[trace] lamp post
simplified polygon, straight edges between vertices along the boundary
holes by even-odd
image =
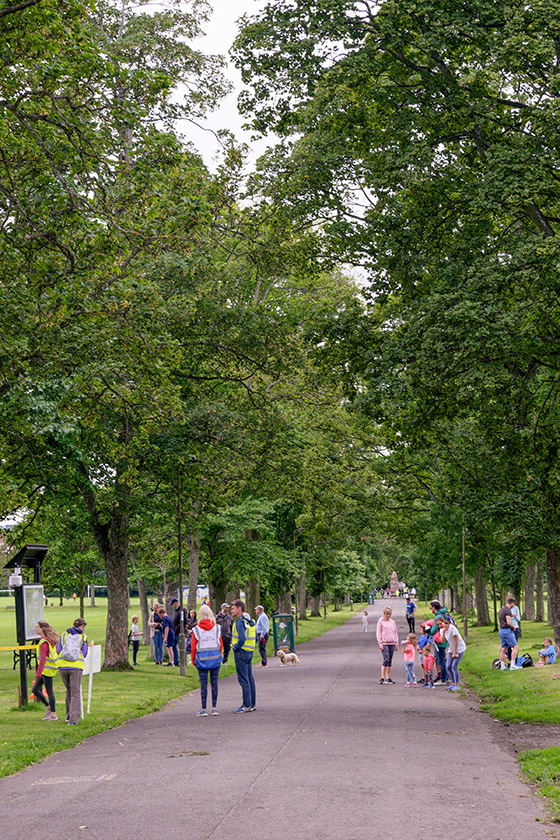
[[[181,484],[180,469],[178,466],[177,473],[177,509],[178,531],[178,550],[179,572],[179,610],[180,608],[179,654],[180,676],[186,676],[186,654],[185,631],[184,616],[183,593],[183,560],[182,537],[182,519],[181,496]]]

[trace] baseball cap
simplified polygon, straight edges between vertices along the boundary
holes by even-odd
[[[220,608],[229,608],[230,605],[228,603],[224,602],[225,603],[222,603]]]

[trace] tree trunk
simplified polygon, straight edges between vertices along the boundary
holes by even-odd
[[[107,581],[108,607],[105,650],[103,669],[131,670],[128,651],[128,605],[129,595],[127,574],[128,566],[128,514],[120,508],[116,508],[111,519],[108,550],[104,557]]]
[[[312,602],[311,617],[320,617],[320,595],[314,595],[312,598]]]
[[[189,546],[189,590],[187,606],[188,610],[196,609],[197,590],[199,575],[199,563],[200,541],[199,534],[195,530],[187,539]]]
[[[225,601],[231,605],[233,601],[240,598],[240,588],[238,582],[234,582],[232,585],[232,589],[226,592]]]
[[[59,591],[59,606],[63,607],[63,591],[61,588]]]
[[[525,595],[525,608],[523,616],[523,620],[535,621],[535,593],[536,571],[536,564],[528,564],[526,568]]]
[[[279,613],[284,614],[291,614],[292,608],[292,596],[291,592],[287,591],[279,594],[277,604],[278,602],[278,609]]]
[[[540,622],[544,622],[545,618],[544,597],[543,563],[543,560],[539,560],[536,567],[535,592],[536,608],[535,621]]]
[[[547,582],[549,622],[554,627],[554,638],[556,645],[560,644],[560,548],[546,549],[547,571]]]
[[[140,609],[142,620],[142,630],[143,634],[142,639],[142,645],[149,645],[149,628],[148,624],[149,620],[149,610],[146,584],[144,578],[138,576],[137,585],[139,593]]]
[[[475,575],[474,580],[477,617],[476,626],[486,626],[490,624],[490,620],[485,572],[485,564],[483,563],[478,566]]]
[[[299,603],[299,620],[306,620],[307,618],[306,601],[307,603],[306,580],[306,573],[304,568],[300,576],[299,583],[299,593],[298,597]]]
[[[83,580],[80,581],[79,598],[80,607],[79,610],[79,614],[81,618],[84,618],[84,611],[85,589]]]
[[[462,605],[458,587],[456,584],[452,584],[450,592],[451,592],[451,612],[462,613]]]
[[[260,586],[258,581],[248,581],[245,586],[245,595],[246,611],[254,618],[255,608],[260,602]]]
[[[95,598],[95,584],[93,581],[90,585],[90,605],[91,609],[96,607]]]

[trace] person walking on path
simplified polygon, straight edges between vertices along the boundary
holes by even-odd
[[[86,623],[82,617],[75,619],[72,627],[63,632],[57,643],[56,648],[58,656],[58,669],[66,690],[66,722],[70,725],[77,725],[81,715],[81,683],[85,659],[88,654],[88,644],[84,629]]]
[[[406,676],[406,686],[409,687],[412,685],[417,688],[417,679],[414,670],[415,654],[418,647],[416,635],[413,633],[408,633],[406,641],[402,641],[402,646]]]
[[[518,643],[514,633],[514,626],[511,612],[511,608],[515,603],[515,599],[510,597],[507,600],[505,605],[498,611],[499,629],[499,634],[501,642],[500,658],[502,671],[507,669],[507,649],[511,647],[511,655],[510,670],[518,670],[522,666],[517,666],[518,648]]]
[[[438,617],[435,621],[441,632],[443,637],[448,643],[447,663],[446,664],[450,680],[449,691],[460,691],[459,678],[459,665],[464,653],[466,649],[466,645],[458,629],[449,619],[449,617]]]
[[[439,634],[439,629],[437,625],[437,618],[447,616],[448,612],[438,599],[433,599],[430,604],[430,609],[434,617],[433,623],[430,628],[430,635],[435,647],[435,656],[440,678],[433,684],[436,686],[446,685],[448,679],[446,665],[448,643]]]
[[[193,664],[197,667],[200,681],[201,703],[201,708],[197,714],[198,717],[207,716],[208,677],[210,677],[212,700],[212,715],[218,715],[217,703],[218,695],[218,682],[220,667],[222,663],[223,650],[220,626],[216,624],[214,615],[211,609],[206,603],[200,606],[198,623],[193,629],[191,640],[191,655]]]
[[[382,617],[378,620],[376,630],[376,636],[382,655],[381,679],[378,684],[395,684],[390,676],[392,661],[395,649],[398,644],[398,630],[395,622],[392,618],[392,608],[388,606],[384,608]]]
[[[363,613],[361,619],[363,628],[363,632],[366,633],[368,632],[368,628],[370,621],[368,613],[365,609]]]
[[[216,617],[216,623],[220,626],[222,643],[223,645],[223,664],[227,664],[228,659],[231,646],[233,619],[229,612],[229,605],[225,602],[221,604],[220,611]]]
[[[252,662],[253,654],[256,644],[256,628],[255,623],[245,611],[245,602],[237,598],[231,605],[231,613],[234,620],[232,631],[232,647],[234,655],[237,678],[242,690],[243,704],[234,710],[235,713],[243,713],[255,711],[256,707],[256,689],[252,669]]]
[[[49,721],[57,721],[56,704],[53,687],[53,679],[57,672],[58,668],[57,662],[58,658],[56,647],[59,637],[49,623],[43,620],[39,620],[35,628],[36,634],[40,636],[38,647],[39,656],[34,685],[32,691],[36,698],[46,706],[46,712],[42,720]],[[47,692],[48,702],[43,696],[43,684]]]
[[[143,634],[138,625],[139,617],[136,613],[131,619],[131,627],[130,631],[132,644],[133,660],[133,666],[138,666],[137,657],[141,638]]]
[[[410,596],[407,596],[406,603],[406,617],[409,628],[410,633],[415,633],[415,617],[416,605],[411,600]]]
[[[261,660],[257,667],[267,667],[267,651],[266,647],[269,636],[269,630],[270,628],[268,616],[266,614],[262,605],[258,605],[255,609],[257,615],[256,630],[256,634],[258,641],[258,648]]]

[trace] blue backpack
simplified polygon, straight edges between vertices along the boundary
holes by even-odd
[[[195,665],[200,668],[209,670],[218,667],[222,664],[222,653],[220,647],[220,641],[221,631],[219,625],[216,624],[211,630],[204,630],[198,625],[193,628],[193,633],[197,640],[195,660]]]

